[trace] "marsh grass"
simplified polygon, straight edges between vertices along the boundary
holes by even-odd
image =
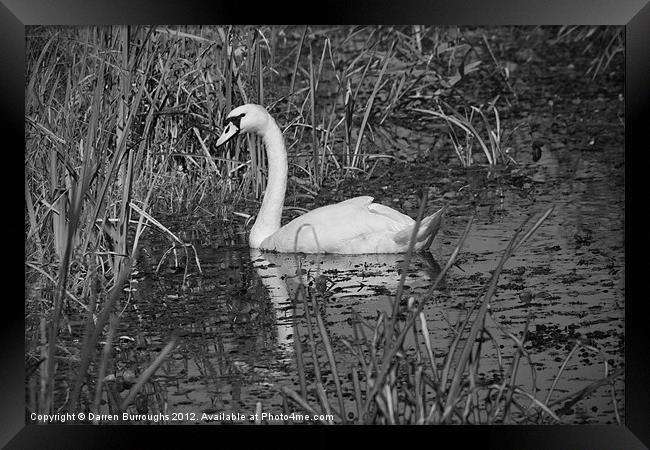
[[[449,138],[456,154],[463,167],[467,168],[472,166],[475,161],[474,148],[478,147],[485,156],[487,163],[491,167],[513,163],[517,163],[509,154],[509,149],[504,146],[504,134],[498,109],[493,103],[486,107],[482,105],[478,107],[471,105],[464,114],[447,104],[437,103],[437,110],[431,110],[416,108],[414,110],[423,114],[430,115],[443,120],[447,126]],[[479,124],[475,125],[478,120]]]
[[[153,108],[145,108],[143,98],[156,99],[161,93],[160,85],[149,83],[156,60],[151,33],[143,30],[116,27],[92,29],[61,29],[45,31],[29,45],[26,94],[26,157],[25,190],[28,221],[26,247],[27,355],[32,367],[29,375],[40,379],[39,387],[29,380],[28,403],[32,412],[79,411],[82,400],[87,410],[102,397],[103,376],[89,384],[88,374],[98,368],[101,376],[109,370],[110,348],[119,323],[119,308],[138,248],[137,243],[145,228],[154,226],[174,236],[145,211],[160,175],[160,170],[141,177],[141,164],[148,164],[144,142],[138,135],[152,129]],[[73,373],[64,398],[56,394],[55,378],[66,369]],[[97,356],[98,343],[106,336],[104,352]],[[134,191],[138,196],[141,207],[134,205]],[[42,46],[37,45],[40,38],[46,41]],[[90,392],[91,387],[95,389],[95,400]]]
[[[587,75],[591,75],[592,80],[605,72],[616,56],[623,57],[625,49],[625,40],[624,27],[610,26],[572,26],[566,25],[558,28],[554,43],[557,44],[574,43],[583,44],[583,48],[582,53],[592,57],[586,72]]]

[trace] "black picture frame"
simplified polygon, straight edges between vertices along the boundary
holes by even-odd
[[[214,0],[209,2],[160,0],[133,1],[65,0],[0,0],[0,72],[0,107],[4,127],[3,156],[11,156],[11,160],[5,160],[5,174],[16,171],[21,159],[17,150],[24,146],[24,34],[26,25],[150,24],[283,23],[311,23],[390,24],[413,23],[475,25],[526,25],[601,24],[626,26],[626,216],[634,215],[633,208],[641,209],[640,202],[632,200],[643,196],[643,186],[639,192],[631,188],[633,180],[643,180],[643,174],[632,175],[631,171],[643,169],[641,159],[648,147],[646,133],[650,96],[650,7],[648,0],[555,0],[551,1],[513,0],[430,0],[319,2],[268,2],[257,5],[239,1]],[[642,251],[636,244],[633,222],[627,217],[625,231],[627,239],[625,248],[626,322],[625,426],[549,426],[446,427],[390,430],[386,426],[361,429],[381,438],[386,433],[397,434],[396,438],[414,442],[413,432],[437,445],[441,439],[450,439],[459,446],[471,439],[484,447],[512,448],[635,449],[650,446],[650,391],[646,377],[649,359],[647,316],[644,311],[647,296],[634,294],[643,292],[643,264],[632,263]],[[231,430],[231,438],[242,439],[241,431],[220,426],[218,434],[210,427],[143,427],[59,425],[55,426],[25,425],[24,360],[24,307],[7,287],[2,304],[6,310],[0,333],[0,445],[10,448],[74,448],[131,446],[135,437],[149,441],[151,436],[186,445],[199,445],[199,432],[214,443],[224,442],[226,430]],[[16,233],[23,233],[24,197],[8,189],[5,194],[15,203]],[[304,428],[259,427],[258,432],[296,436]],[[321,429],[309,430],[303,437],[312,440]],[[6,272],[7,281],[14,280],[13,274]],[[9,264],[17,271],[20,263]]]

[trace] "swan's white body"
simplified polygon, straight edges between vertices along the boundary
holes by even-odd
[[[287,155],[282,134],[274,120],[262,106],[249,104],[234,109],[227,117],[225,130],[216,145],[221,145],[241,132],[250,132],[260,135],[263,139],[268,159],[268,181],[261,208],[249,236],[249,244],[251,248],[281,252],[357,254],[378,253],[401,253],[407,251],[415,220],[389,207],[374,202],[371,196],[356,197],[339,203],[318,208],[303,215],[280,227],[288,174]],[[426,250],[439,229],[444,209],[423,219],[418,232],[415,251]]]

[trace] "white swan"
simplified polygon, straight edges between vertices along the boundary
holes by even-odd
[[[280,252],[356,254],[381,253],[402,253],[407,251],[415,220],[389,207],[373,202],[373,197],[367,196],[357,197],[310,211],[281,227],[281,218],[287,182],[288,169],[287,156],[282,133],[275,121],[263,107],[255,104],[246,104],[233,109],[226,118],[224,130],[216,145],[221,146],[240,133],[253,133],[262,137],[268,157],[268,181],[261,207],[249,236],[249,247]],[[439,228],[445,208],[423,219],[417,237],[415,251],[422,251],[428,248]]]

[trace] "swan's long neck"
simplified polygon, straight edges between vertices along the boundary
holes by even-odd
[[[267,126],[260,134],[263,138],[268,160],[268,180],[261,207],[249,236],[249,245],[253,248],[258,248],[264,239],[276,232],[280,228],[284,199],[286,190],[288,170],[287,156],[282,133],[273,119],[269,118]]]

